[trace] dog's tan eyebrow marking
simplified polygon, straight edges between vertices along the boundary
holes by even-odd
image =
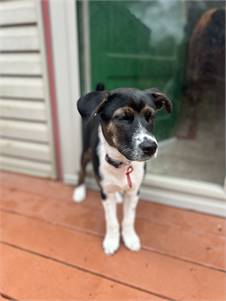
[[[135,113],[133,109],[131,107],[125,106],[127,107],[123,107],[118,109],[114,112],[113,117],[114,117],[127,114],[130,115],[134,114]]]
[[[155,114],[155,112],[154,108],[151,107],[146,105],[141,111],[141,113],[146,114],[144,113],[148,113],[146,112],[153,114],[151,115]]]

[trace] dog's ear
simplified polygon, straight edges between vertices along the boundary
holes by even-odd
[[[161,109],[164,105],[164,107],[168,113],[171,113],[172,111],[172,103],[168,97],[163,93],[156,88],[152,88],[152,89],[145,90],[146,94],[150,96],[151,96],[152,100],[153,100],[157,110]]]
[[[106,101],[109,94],[109,92],[105,91],[93,91],[80,98],[77,103],[77,107],[79,112],[83,118],[89,118],[93,116],[99,112],[103,106]]]

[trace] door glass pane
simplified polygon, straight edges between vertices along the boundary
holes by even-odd
[[[155,133],[160,145],[158,157],[148,163],[148,172],[160,175],[223,184],[225,173],[225,33],[225,1],[203,1],[156,0],[152,1],[88,1],[88,16],[91,75],[91,86],[93,90],[98,83],[103,83],[108,90],[119,87],[134,87],[142,89],[156,87],[167,94],[173,103],[173,114],[168,114],[163,110],[159,112],[156,120]],[[83,4],[78,2],[80,18]],[[83,35],[88,34],[80,29],[80,42]],[[86,46],[81,41],[80,45]]]

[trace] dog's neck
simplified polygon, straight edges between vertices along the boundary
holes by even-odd
[[[106,158],[110,159],[106,161],[109,163],[112,160],[114,163],[115,161],[115,168],[117,164],[118,166],[118,167],[127,165],[127,166],[131,165],[131,161],[130,161],[124,156],[114,147],[110,146],[106,140],[103,134],[101,126],[99,128],[99,135],[100,143],[102,143],[105,153],[104,155],[108,157]],[[114,167],[114,164],[112,164],[113,165]]]

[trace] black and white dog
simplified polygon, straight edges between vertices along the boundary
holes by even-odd
[[[139,238],[134,228],[136,208],[139,198],[139,189],[144,176],[145,161],[152,157],[156,156],[158,147],[157,141],[153,134],[153,127],[154,117],[157,111],[164,107],[169,114],[172,109],[171,103],[167,96],[156,89],[141,90],[129,88],[122,88],[109,91],[97,91],[91,92],[79,99],[77,104],[78,110],[82,117],[83,121],[83,150],[81,158],[81,169],[78,184],[74,192],[73,197],[74,201],[79,202],[83,201],[86,196],[86,189],[84,184],[84,180],[86,173],[86,165],[91,160],[93,164],[94,171],[98,186],[99,186],[106,219],[106,233],[103,243],[103,247],[106,254],[112,254],[119,248],[120,242],[120,229],[117,217],[117,203],[123,201],[122,239],[127,248],[134,251],[138,251],[141,247]]]

